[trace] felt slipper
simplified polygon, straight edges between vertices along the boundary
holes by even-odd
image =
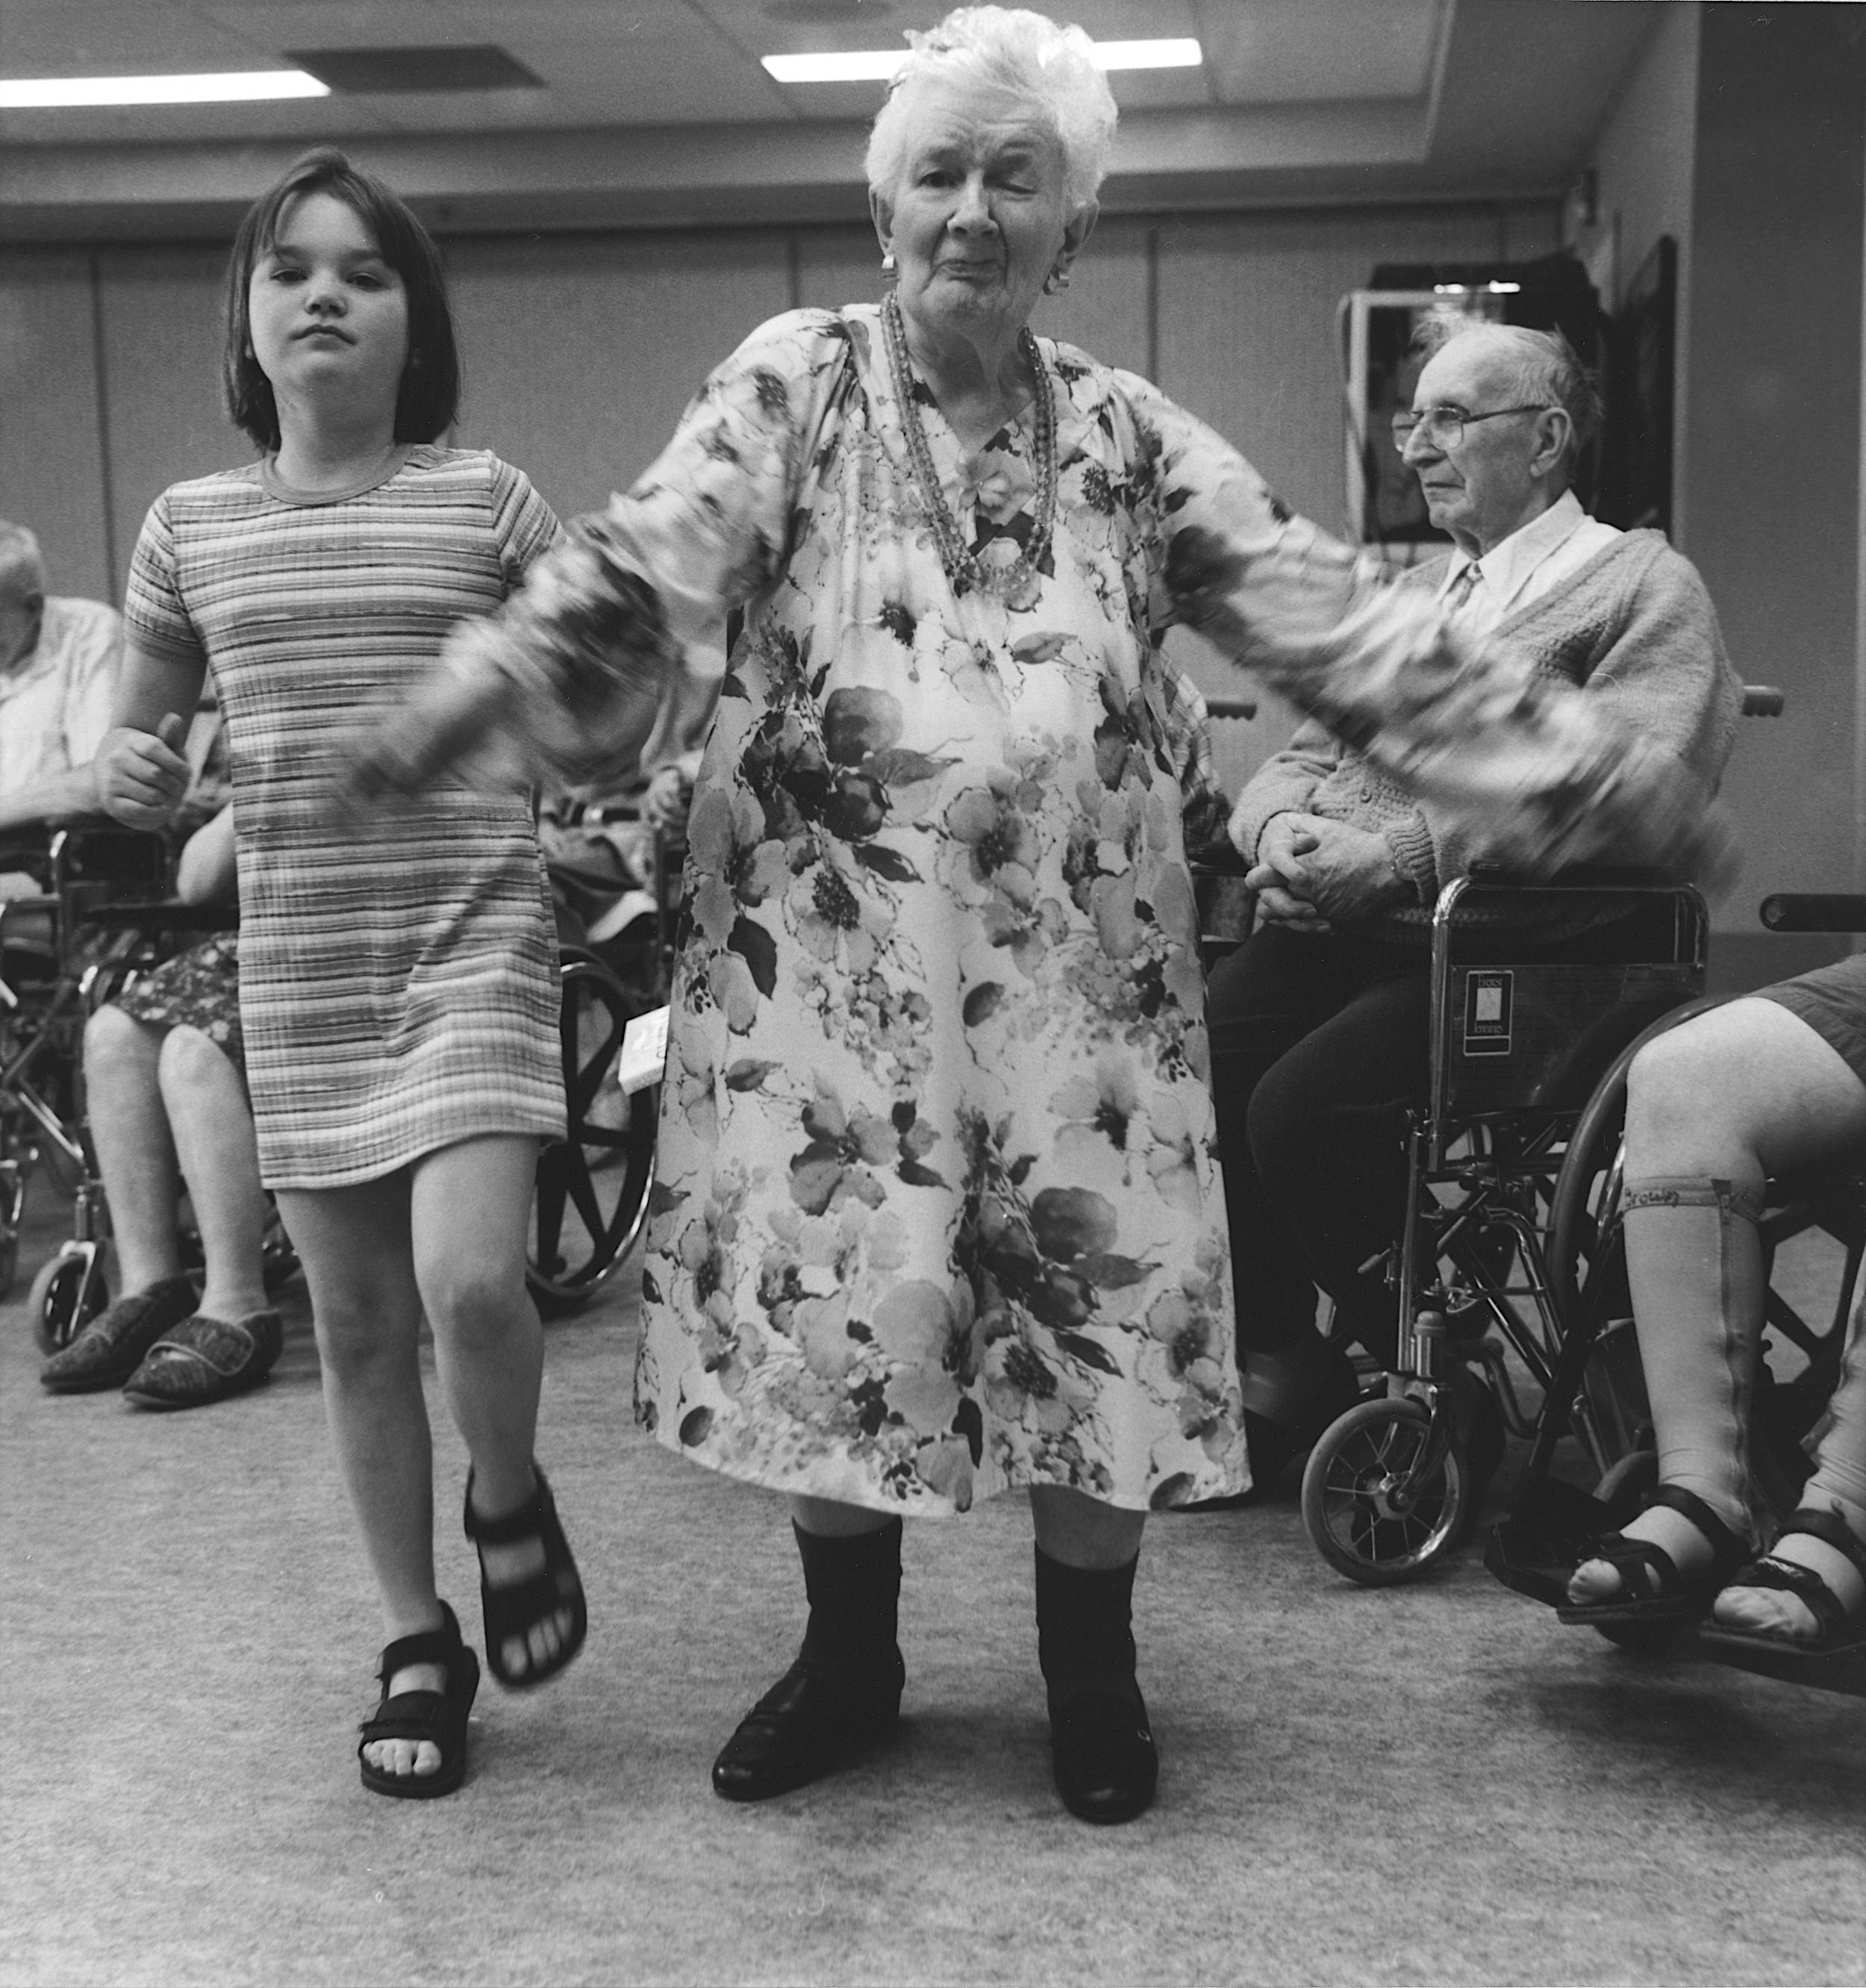
[[[153,1344],[194,1312],[198,1295],[191,1279],[181,1275],[161,1280],[145,1290],[121,1297],[100,1313],[68,1344],[48,1360],[40,1372],[41,1384],[52,1391],[64,1393],[95,1391],[120,1387],[137,1370]]]
[[[157,1409],[189,1408],[219,1400],[256,1386],[269,1373],[282,1349],[282,1327],[279,1313],[267,1309],[229,1323],[198,1312],[168,1332],[152,1346],[122,1390],[127,1398],[140,1406]]]

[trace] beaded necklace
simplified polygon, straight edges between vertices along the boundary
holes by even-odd
[[[1034,402],[1039,496],[1036,523],[1028,545],[1007,565],[986,564],[967,546],[963,532],[945,501],[914,400],[906,333],[897,299],[891,293],[882,304],[881,318],[894,389],[900,411],[914,477],[931,517],[942,565],[956,590],[979,589],[1008,599],[1020,594],[1034,583],[1052,539],[1057,493],[1056,419],[1053,392],[1035,338],[1026,327],[1019,332],[1019,349],[1030,369],[1036,389]]]

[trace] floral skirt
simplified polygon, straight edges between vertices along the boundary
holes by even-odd
[[[216,1043],[245,1080],[244,1047],[238,1005],[238,935],[214,934],[158,966],[134,976],[114,999],[114,1004],[135,1019],[157,1027],[191,1026]]]

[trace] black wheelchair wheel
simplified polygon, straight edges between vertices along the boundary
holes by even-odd
[[[39,1351],[49,1356],[65,1348],[109,1303],[110,1291],[103,1272],[95,1259],[77,1252],[65,1252],[53,1257],[42,1267],[35,1279],[27,1299],[27,1312]]]
[[[1315,1445],[1303,1473],[1301,1504],[1305,1526],[1320,1554],[1336,1570],[1361,1585],[1384,1586],[1401,1584],[1422,1574],[1459,1543],[1475,1503],[1472,1475],[1454,1443],[1424,1481],[1408,1488],[1405,1480],[1428,1445],[1430,1414],[1422,1404],[1409,1398],[1388,1398],[1358,1403],[1332,1424]]]
[[[648,1004],[597,960],[572,955],[563,965],[560,1028],[568,1111],[568,1137],[546,1145],[539,1155],[528,1242],[527,1282],[536,1302],[546,1311],[567,1310],[585,1301],[616,1273],[643,1227],[653,1175],[659,1087],[624,1094],[612,1079],[624,1028]]]

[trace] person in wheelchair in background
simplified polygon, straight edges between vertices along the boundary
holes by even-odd
[[[1645,1511],[1594,1545],[1571,1577],[1562,1621],[1595,1627],[1690,1621],[1709,1612],[1709,1644],[1819,1655],[1866,1643],[1866,1351],[1856,1322],[1816,1450],[1814,1472],[1770,1550],[1758,1559],[1769,1521],[1749,1472],[1749,1426],[1768,1280],[1759,1227],[1766,1178],[1814,1166],[1854,1163],[1866,1141],[1866,957],[1856,955],[1701,1014],[1657,1037],[1635,1057],[1628,1077],[1623,1229],[1638,1341],[1657,1437],[1658,1487]]]
[[[1310,720],[1246,784],[1229,826],[1258,897],[1257,930],[1213,971],[1209,994],[1214,1084],[1233,1252],[1246,1420],[1256,1486],[1265,1487],[1357,1397],[1357,1375],[1344,1347],[1315,1331],[1317,1285],[1337,1307],[1337,1333],[1391,1365],[1398,1325],[1384,1264],[1405,1222],[1405,1114],[1428,1089],[1430,931],[1438,892],[1487,854],[1462,823],[1379,774],[1354,748]],[[1654,530],[1623,532],[1588,516],[1569,486],[1575,459],[1599,418],[1595,389],[1560,335],[1484,323],[1437,328],[1408,412],[1394,418],[1403,458],[1420,478],[1432,522],[1452,536],[1452,552],[1406,572],[1397,584],[1432,593],[1470,635],[1516,643],[1543,670],[1612,699],[1617,714],[1715,789],[1732,745],[1742,690],[1724,651],[1713,607],[1695,570]],[[1480,1477],[1501,1457],[1502,1423],[1479,1381],[1461,1409]],[[1586,933],[1538,927],[1511,935],[1513,959],[1587,958]]]
[[[697,648],[671,676],[638,759],[627,771],[577,783],[546,798],[540,811],[538,836],[547,864],[560,945],[590,950],[628,985],[658,994],[663,974],[661,949],[671,935],[662,928],[678,882],[692,792],[725,668],[724,634],[716,647]]]
[[[0,519],[0,900],[40,893],[46,887],[42,865],[47,831],[73,819],[97,813],[89,764],[108,725],[121,658],[121,624],[115,610],[100,602],[48,597],[43,560],[35,536],[22,526]]]
[[[156,1409],[196,1407],[255,1387],[268,1375],[282,1348],[282,1321],[270,1306],[263,1278],[267,1204],[259,1179],[253,1121],[245,1091],[238,1006],[237,935],[213,934],[132,981],[89,1019],[83,1044],[88,1115],[118,1258],[120,1296],[42,1369],[42,1384],[57,1394],[120,1388],[130,1402]],[[232,905],[237,898],[232,814],[225,804],[183,847],[177,890],[184,904]],[[201,1246],[206,1279],[199,1292],[184,1267],[177,1205],[184,1180]]]

